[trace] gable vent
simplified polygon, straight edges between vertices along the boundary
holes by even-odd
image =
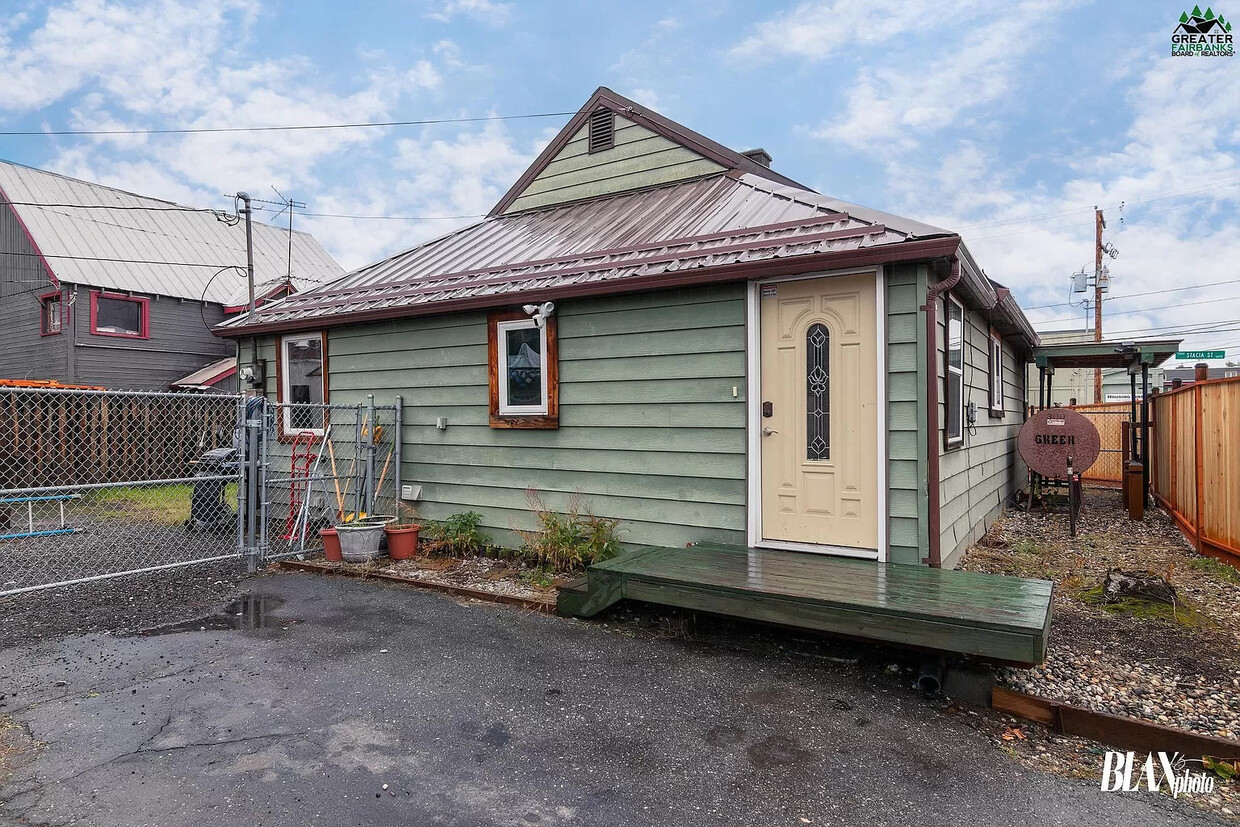
[[[613,148],[615,144],[615,113],[608,109],[599,109],[589,115],[588,153],[595,153]]]

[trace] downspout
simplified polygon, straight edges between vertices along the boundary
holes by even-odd
[[[950,259],[950,272],[947,278],[928,286],[925,305],[921,306],[925,319],[925,344],[927,384],[926,393],[927,427],[929,431],[927,442],[928,545],[926,562],[932,567],[941,568],[940,517],[941,498],[940,463],[940,452],[942,445],[939,426],[939,379],[937,373],[937,328],[939,299],[959,282],[961,277],[961,267],[958,255],[952,255]]]

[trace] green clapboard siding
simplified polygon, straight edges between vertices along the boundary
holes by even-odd
[[[520,544],[514,529],[534,528],[525,488],[536,485],[552,509],[563,510],[570,495],[579,490],[596,514],[622,519],[626,544],[681,546],[693,540],[745,541],[745,304],[743,284],[558,303],[560,397],[559,430],[507,430],[488,427],[486,313],[466,313],[428,319],[407,319],[329,330],[328,353],[331,401],[354,404],[372,392],[380,404],[404,397],[404,482],[423,485],[422,518],[441,519],[456,511],[475,510],[484,516],[484,528],[502,545]],[[441,415],[449,420],[446,431],[433,427]]]
[[[592,154],[587,151],[588,127],[583,127],[512,203],[505,212],[510,213],[693,179],[724,171],[723,167],[617,114],[615,118],[615,147]]]
[[[926,523],[924,405],[919,402],[924,389],[920,364],[924,361],[923,330],[919,308],[923,300],[925,285],[924,268],[916,265],[896,265],[886,271],[888,404],[888,520],[889,562],[918,565],[925,554],[923,537]]]
[[[964,366],[965,403],[975,402],[978,410],[976,425],[965,430],[963,446],[943,451],[941,438],[936,441],[940,451],[941,553],[944,567],[953,566],[967,547],[978,539],[1002,511],[1004,500],[1015,489],[1020,471],[1015,439],[1024,420],[1024,369],[1010,343],[1003,342],[1004,416],[994,418],[989,411],[989,324],[982,314],[966,308]],[[945,313],[941,313],[938,337],[940,343],[937,371],[940,381],[944,374]],[[940,404],[940,435],[945,408],[945,401]]]

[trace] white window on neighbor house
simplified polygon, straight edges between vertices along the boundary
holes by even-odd
[[[328,402],[328,391],[325,372],[325,335],[320,332],[287,335],[280,339],[278,401],[282,404],[281,430],[286,435],[305,433],[321,436],[324,432],[325,410],[322,406]]]
[[[945,419],[945,442],[949,447],[961,444],[963,440],[964,404],[964,307],[953,295],[946,296],[947,314]]]
[[[1004,412],[1003,375],[1003,353],[1002,340],[998,333],[992,330],[990,336],[989,380],[990,378],[989,405],[991,415],[1001,417]]]
[[[546,415],[548,411],[547,328],[538,328],[532,318],[497,322],[498,365],[502,368],[499,384],[498,414],[502,416]]]

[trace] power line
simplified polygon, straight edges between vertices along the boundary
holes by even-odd
[[[1184,303],[1176,305],[1176,309],[1207,304],[1213,304],[1231,300],[1240,299],[1240,296],[1230,296],[1232,297],[1207,299],[1201,301]],[[1108,317],[1128,315],[1136,315],[1157,312],[1163,308],[1147,308],[1143,309],[1113,313],[1108,313]],[[1045,324],[1076,320],[1080,317],[1075,316],[1057,319],[1047,320],[1040,323]]]
[[[575,111],[497,116],[488,116],[457,118],[445,118],[376,122],[358,122],[294,125],[282,125],[239,127],[204,127],[182,128],[69,130],[26,130],[0,131],[0,136],[78,136],[200,134],[277,132],[305,130],[330,130],[414,126],[459,123],[469,123],[534,119],[575,115]]]
[[[1229,280],[1153,291],[1146,291],[1130,294],[1124,294],[1112,297],[1108,297],[1107,301],[1112,302],[1126,299],[1199,289],[1210,287],[1240,283],[1240,279]],[[1022,307],[1023,310],[1045,309],[1064,306],[1069,306],[1076,303],[1070,301],[1058,303],[1036,306]]]
[[[349,214],[302,212],[303,216],[331,218],[374,220],[404,220],[411,221],[434,220],[455,220],[481,218],[485,217],[485,214],[448,215],[434,216],[373,215]]]
[[[114,205],[57,203],[22,201],[0,201],[0,205],[17,206],[25,206],[47,208],[68,208],[89,210],[175,212],[202,212],[218,214],[225,211],[215,209],[188,207],[176,205],[166,206]]]

